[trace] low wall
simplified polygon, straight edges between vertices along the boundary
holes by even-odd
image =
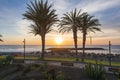
[[[36,61],[26,60],[25,63],[28,64],[41,64],[45,62],[46,62],[50,65],[62,67],[66,67],[75,68],[84,68],[86,64],[87,63],[77,62],[70,62],[73,63],[73,66],[66,66],[60,65],[64,62],[66,62],[66,63],[71,61]],[[111,66],[104,66],[106,70],[107,73],[113,73],[107,70],[110,68],[117,68],[119,67]]]

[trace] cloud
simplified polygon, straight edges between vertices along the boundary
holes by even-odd
[[[19,34],[20,32],[20,34],[25,36],[28,35],[29,31],[30,33],[30,28],[29,27],[31,23],[32,22],[30,22],[27,20],[21,20],[17,22],[16,23],[16,29]]]
[[[108,1],[104,0],[86,0],[88,1],[83,1],[83,2],[78,4],[78,5],[75,6],[78,8],[80,8],[84,10],[82,11],[86,11],[90,13],[93,13],[105,10],[114,6],[118,6],[120,2],[120,0],[106,0]]]
[[[93,38],[105,38],[109,37],[114,38],[115,37],[119,37],[120,33],[117,31],[113,29],[106,29],[108,28],[104,29],[103,28],[102,32],[90,33]],[[88,36],[89,38],[89,35]]]
[[[97,32],[96,34],[92,34],[92,35],[94,38],[98,38],[115,37],[120,38],[120,22],[120,11],[118,10],[117,12],[117,10],[118,9],[120,9],[119,6],[120,0],[49,0],[49,3],[54,3],[53,8],[56,9],[56,13],[57,13],[59,18],[61,18],[62,17],[64,13],[68,12],[74,9],[74,8],[83,9],[83,11],[86,11],[91,14],[95,14],[95,17],[99,19],[100,19],[101,25],[102,23],[101,29],[102,29],[104,33]],[[0,33],[4,33],[6,37],[10,37],[11,39],[11,35],[13,37],[19,36],[23,38],[24,37],[29,39],[30,40],[41,38],[38,36],[39,37],[34,37],[33,34],[27,34],[30,32],[30,28],[28,26],[32,23],[26,20],[22,20],[23,16],[21,15],[25,12],[26,8],[26,5],[19,4],[21,5],[11,7],[7,7],[7,6],[0,7],[0,25],[1,29]],[[49,40],[52,39],[58,35],[62,35],[61,34],[54,32],[50,33],[45,37]],[[73,37],[72,33],[65,33],[65,34],[61,36],[68,40],[73,39]],[[78,33],[78,37],[82,37],[81,33]],[[115,10],[112,9],[115,8],[113,7],[118,8],[116,10]],[[106,14],[106,12],[108,13],[110,14]],[[28,2],[29,4],[29,1]]]
[[[53,8],[56,9],[56,13],[60,16],[58,16],[59,18],[62,17],[63,14],[67,12],[65,11],[68,11],[69,8],[71,3],[69,3],[69,0],[48,0],[55,5],[53,5]]]

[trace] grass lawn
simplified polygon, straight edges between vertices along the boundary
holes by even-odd
[[[91,63],[96,64],[96,61],[91,59],[85,59],[86,64],[87,63]],[[98,64],[109,65],[109,62],[107,61],[97,61]],[[111,65],[114,66],[120,66],[120,62],[112,62]]]
[[[75,58],[45,58],[45,60],[52,60],[65,61],[75,61]]]
[[[38,57],[25,57],[25,59],[31,59],[36,60],[40,58]],[[22,56],[18,57],[15,57],[15,59],[24,59],[24,57]],[[0,56],[0,59],[5,59],[7,57],[5,56]]]
[[[25,59],[27,59],[38,60],[40,58],[38,57],[25,57]],[[15,57],[15,59],[24,59],[24,57],[20,56],[22,57]]]
[[[0,59],[5,59],[7,57],[3,55],[1,57],[0,55]]]
[[[64,61],[76,61],[76,58],[45,58],[45,60],[51,60]],[[92,59],[85,59],[86,60],[83,62],[88,63],[96,64],[96,61]],[[97,61],[98,64],[109,65],[109,62],[107,61]],[[38,57],[27,57],[26,55],[25,59],[37,60],[41,59]],[[112,62],[112,66],[120,66],[120,62]],[[5,59],[7,57],[5,56],[0,56],[0,59]],[[15,57],[15,59],[24,59],[24,57]]]
[[[75,58],[45,58],[45,60],[52,60],[65,61],[75,61],[77,59]],[[83,62],[88,63],[96,64],[96,61],[91,59],[85,59],[86,60]],[[97,61],[98,64],[109,65],[109,62],[107,61]],[[118,62],[112,62],[112,66],[120,66],[120,63]]]
[[[25,59],[39,59],[39,57],[25,57]],[[24,57],[22,56],[18,56],[20,57],[13,57],[16,59],[24,59]],[[0,59],[5,59],[7,57],[5,56],[0,56]]]

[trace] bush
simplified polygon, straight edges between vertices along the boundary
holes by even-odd
[[[47,74],[48,80],[55,80],[56,74],[56,70],[54,69],[52,69],[48,71]]]
[[[87,64],[84,69],[87,76],[88,77],[94,80],[105,80],[105,69],[103,65],[99,64],[94,65],[90,64]]]
[[[45,63],[41,64],[39,70],[43,72],[46,72],[48,68],[48,63],[47,62],[43,62]]]
[[[7,55],[5,60],[5,64],[10,64],[10,62],[15,58],[11,55]]]
[[[2,67],[5,62],[5,60],[0,59],[0,67]]]
[[[59,71],[56,76],[56,80],[64,80],[64,77],[61,71]]]
[[[40,67],[40,65],[38,64],[34,64],[30,65],[30,68],[33,69],[39,69]]]

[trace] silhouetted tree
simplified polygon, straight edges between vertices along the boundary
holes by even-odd
[[[63,18],[62,16],[62,19],[60,23],[59,32],[65,33],[63,32],[68,32],[72,31],[73,32],[74,46],[75,44],[76,57],[77,59],[77,52],[78,54],[77,47],[77,36],[78,28],[76,24],[77,24],[77,20],[76,22],[77,17],[81,17],[82,13],[81,15],[81,10],[77,11],[77,9],[74,10],[69,13],[67,11],[66,15],[65,13]]]
[[[102,25],[100,24],[98,19],[94,19],[93,17],[95,17],[90,15],[87,13],[83,13],[85,14],[81,17],[77,19],[78,24],[76,25],[79,26],[81,33],[82,31],[83,37],[83,44],[82,42],[83,46],[83,57],[82,61],[84,61],[85,53],[85,48],[86,40],[86,36],[88,33],[89,32],[94,32],[95,34],[95,31],[101,31],[100,28],[96,27]]]
[[[4,42],[2,41],[4,40],[0,39],[1,42]],[[0,36],[1,37],[2,37],[1,33]]]
[[[57,20],[57,15],[55,14],[56,10],[54,9],[52,9],[52,4],[49,5],[48,2],[49,1],[43,2],[43,0],[39,1],[35,0],[34,2],[31,2],[31,4],[27,4],[27,11],[22,15],[26,18],[24,19],[27,19],[33,22],[35,24],[30,25],[32,26],[31,28],[32,30],[30,31],[36,35],[40,35],[41,36],[42,44],[42,57],[40,58],[44,59],[45,47],[45,37],[48,32],[52,31],[52,26]]]

